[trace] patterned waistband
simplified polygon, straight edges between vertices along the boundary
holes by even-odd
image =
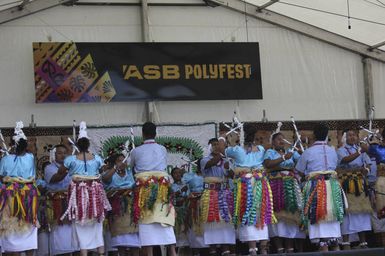
[[[293,170],[289,170],[283,169],[284,170],[280,170],[268,171],[268,175],[269,179],[272,179],[286,177],[295,177],[295,174]]]
[[[77,186],[81,184],[85,184],[84,183],[90,186],[90,184],[91,186],[93,182],[100,183],[102,182],[98,179],[91,179],[89,180],[72,180],[72,183],[76,185]]]
[[[57,191],[55,192],[49,192],[46,194],[48,199],[67,199],[68,193],[67,191]]]
[[[133,191],[133,189],[117,189],[113,190],[109,190],[107,191],[106,192],[108,198],[112,198],[116,196],[132,195]]]
[[[252,177],[256,178],[260,178],[264,176],[266,176],[266,170],[262,169],[250,168],[236,168],[234,172],[236,178],[252,178]]]
[[[221,190],[229,188],[229,185],[226,183],[204,183],[204,189],[213,190]]]
[[[332,170],[327,170],[329,171],[319,171],[311,173],[305,178],[308,180],[317,180],[322,179],[329,180],[331,178],[337,178],[337,174],[336,171]]]

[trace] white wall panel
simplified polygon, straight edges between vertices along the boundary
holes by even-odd
[[[230,120],[233,111],[238,104],[242,120],[262,120],[262,109],[266,109],[268,120],[288,120],[292,114],[299,120],[365,118],[363,83],[363,70],[360,56],[344,50],[248,17],[248,33],[249,41],[260,43],[262,78],[264,100],[244,101],[155,102],[160,122],[193,122]],[[70,125],[73,119],[85,119],[91,124],[101,125],[143,122],[144,103],[76,104],[35,104],[32,53],[32,41],[47,41],[47,35],[51,35],[54,41],[97,42],[141,42],[140,7],[84,6],[65,7],[59,6],[0,26],[0,85],[2,89],[0,96],[0,126],[12,126],[19,119],[29,122],[30,115],[34,113],[37,125]],[[150,39],[157,42],[215,42],[246,41],[245,16],[223,8],[199,7],[149,7]]]

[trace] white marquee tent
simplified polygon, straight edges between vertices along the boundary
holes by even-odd
[[[155,121],[162,123],[175,122],[188,123],[230,120],[233,110],[237,108],[243,120],[258,121],[262,119],[262,110],[266,110],[268,120],[288,120],[292,114],[299,120],[365,119],[368,106],[376,106],[376,118],[385,118],[385,73],[385,38],[385,0],[286,0],[282,1],[250,0],[246,2],[237,0],[149,0],[145,1],[135,0],[106,1],[96,0],[26,0],[22,1],[0,0],[0,81],[2,92],[0,96],[0,107],[1,111],[0,126],[12,126],[17,119],[29,121],[33,113],[37,124],[43,126],[70,125],[72,120],[86,119],[92,125],[109,125],[125,123],[139,123],[144,121],[148,107],[154,114]],[[34,99],[34,88],[32,50],[32,42],[49,41],[100,42],[259,42],[260,46],[263,95],[263,100],[231,101],[185,101],[144,103],[140,102],[99,104],[35,104]]]

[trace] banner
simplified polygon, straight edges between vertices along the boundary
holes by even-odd
[[[216,126],[213,122],[208,124],[188,125],[162,125],[157,127],[157,134],[156,141],[167,149],[168,155],[168,164],[167,171],[170,172],[172,168],[176,166],[194,170],[196,167],[196,160],[199,159],[208,154],[208,140],[216,136]],[[130,132],[132,127],[134,137],[135,145],[139,147],[142,143],[142,139],[141,126],[136,126],[130,127],[105,128],[88,128],[88,135],[90,139],[92,151],[98,153],[104,158],[106,158],[110,150],[119,147],[124,147],[124,145],[127,141],[131,141],[131,136]],[[130,144],[129,146],[130,150],[132,148]]]
[[[61,102],[93,102],[130,101],[171,100],[216,100],[239,99],[262,99],[262,92],[259,47],[258,43],[96,43],[51,42],[47,43],[33,43],[36,103]]]

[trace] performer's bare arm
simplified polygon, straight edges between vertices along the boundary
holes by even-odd
[[[220,153],[212,153],[213,158],[209,160],[206,164],[204,168],[207,169],[212,167],[213,166],[217,165],[217,163],[221,161],[222,157]]]
[[[355,152],[356,153],[350,155],[343,158],[342,157],[341,163],[345,164],[351,162],[360,156],[362,154],[359,151]]]
[[[60,166],[56,174],[53,175],[49,182],[50,183],[56,183],[62,181],[66,176],[68,172],[68,169],[66,167],[62,166]]]
[[[284,157],[281,157],[277,159],[272,160],[268,159],[264,160],[264,166],[269,169],[270,168],[276,167],[277,166],[284,161],[291,158],[293,154],[294,153],[290,152],[286,154],[285,153]]]
[[[111,182],[112,178],[112,177],[116,171],[116,167],[112,167],[108,168],[104,173],[103,171],[102,178],[103,182],[108,184],[109,183]]]
[[[108,183],[110,183],[112,179],[112,177],[116,171],[128,169],[126,168],[128,167],[126,163],[119,163],[114,166],[110,167],[112,166],[104,165],[106,166],[106,170],[103,172],[102,177],[103,182]]]

